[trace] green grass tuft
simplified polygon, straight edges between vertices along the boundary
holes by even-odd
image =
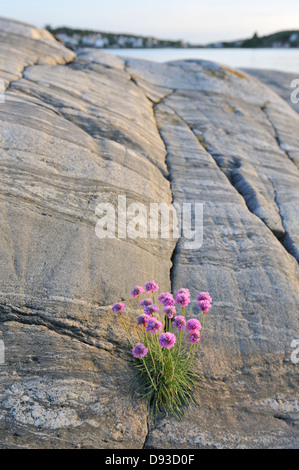
[[[143,360],[133,361],[132,363],[136,370],[135,378],[132,386],[134,397],[140,399],[144,399],[147,401],[148,411],[153,413],[155,419],[159,413],[164,413],[167,415],[172,414],[181,420],[186,409],[192,404],[198,404],[193,393],[200,376],[193,370],[192,365],[193,353],[185,351],[174,351],[179,346],[177,345],[171,350],[159,348],[152,337],[151,346],[151,354],[148,353]]]

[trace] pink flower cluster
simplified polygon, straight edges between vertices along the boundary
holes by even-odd
[[[144,284],[147,294],[148,293],[150,292],[153,293],[158,290],[159,290],[159,287],[157,283],[156,284],[154,280],[152,282],[148,282]]]
[[[146,327],[146,332],[155,334],[163,329],[163,326],[161,322],[154,317],[153,317],[147,322]]]
[[[186,324],[186,328],[189,332],[189,340],[191,343],[195,343],[200,341],[201,337],[200,331],[202,328],[202,326],[198,319],[191,318],[193,319],[189,319]]]
[[[148,352],[148,348],[147,348],[141,343],[137,343],[133,349],[132,348],[132,353],[135,358],[139,358],[137,357],[143,358]]]
[[[157,305],[153,304],[149,305],[144,307],[144,312],[149,315],[152,316],[153,316],[153,314],[158,312],[159,311],[159,307]]]
[[[123,303],[114,303],[112,307],[112,310],[116,313],[118,313],[124,310],[125,308],[125,304]]]
[[[159,343],[162,348],[165,348],[170,349],[176,342],[176,337],[173,333],[167,332],[166,333],[162,333],[159,338]]]
[[[147,307],[153,304],[153,303],[152,299],[149,298],[149,299],[142,300],[140,303],[141,306],[143,307]]]
[[[168,306],[163,309],[163,313],[165,313],[169,319],[174,318],[172,317],[176,314],[176,310],[174,306]]]
[[[143,314],[137,317],[137,326],[141,326],[141,325],[145,327],[148,323],[151,318],[149,315]]]
[[[176,298],[175,303],[177,304],[181,304],[182,307],[186,307],[191,301],[190,296],[191,298],[190,292],[189,290],[185,288],[180,288],[176,293]]]
[[[175,317],[173,322],[172,323],[177,329],[181,330],[185,330],[186,328],[186,320],[184,316],[182,315]]]
[[[200,331],[202,328],[202,326],[198,319],[192,318],[187,321],[186,322],[186,318],[182,315],[183,316],[177,316],[174,318],[173,325],[175,327],[179,330],[185,330],[189,331],[189,341],[192,343],[199,342],[201,338]]]
[[[208,292],[202,292],[197,296],[198,306],[199,310],[203,311],[204,314],[209,311],[212,306],[212,296],[211,298]]]
[[[167,292],[162,293],[158,296],[158,300],[164,307],[163,312],[167,318],[172,320],[172,326],[176,328],[180,331],[180,337],[178,349],[180,349],[181,335],[183,330],[187,330],[189,334],[189,342],[194,344],[199,342],[201,338],[201,331],[203,327],[205,314],[209,311],[212,306],[212,299],[208,292],[202,292],[197,296],[198,308],[202,313],[200,322],[197,318],[186,319],[185,313],[185,309],[191,301],[190,291],[185,288],[181,288],[176,293],[175,298],[171,293]],[[163,325],[158,319],[154,317],[154,314],[159,312],[159,307],[154,302],[154,292],[160,288],[154,280],[144,284],[144,288],[138,285],[131,290],[131,296],[134,298],[138,297],[140,308],[143,308],[143,313],[137,317],[137,327],[141,326],[146,333],[155,334],[163,330]],[[161,332],[158,340],[160,347],[170,349],[176,344],[177,340],[176,335],[171,332]],[[148,349],[142,343],[138,343],[132,348],[132,353],[134,357],[143,359],[148,354]],[[113,303],[112,310],[121,315],[126,306],[123,302]],[[140,297],[144,292],[152,294],[153,301],[150,297],[140,301]],[[181,306],[182,314],[177,316],[176,308],[179,304]],[[169,324],[171,330],[171,323]]]
[[[163,304],[165,307],[169,306],[173,306],[175,303],[175,301],[172,294],[168,292],[164,293],[162,293],[158,298],[159,302]]]
[[[144,288],[141,286],[137,286],[139,285],[135,286],[131,291],[131,294],[133,298],[139,297],[144,291]]]

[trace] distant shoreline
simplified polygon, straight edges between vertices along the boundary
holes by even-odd
[[[260,37],[255,32],[252,38],[232,41],[222,41],[206,44],[197,44],[186,41],[182,39],[175,40],[161,39],[149,36],[141,36],[124,33],[110,33],[98,31],[79,29],[75,29],[64,26],[56,28],[47,25],[46,28],[56,39],[64,44],[71,49],[79,47],[93,47],[103,49],[112,48],[119,49],[123,48],[142,49],[142,48],[151,49],[165,48],[169,47],[177,49],[220,48],[230,48],[234,49],[245,48],[299,48],[299,30],[287,31],[282,31],[266,36]]]
[[[242,49],[224,48],[220,49],[210,48],[176,49],[172,48],[148,49],[106,49],[101,51],[124,57],[128,57],[156,62],[166,62],[180,60],[206,60],[226,65],[235,68],[250,68],[272,70],[294,74],[299,78],[299,49],[286,49],[262,48]]]

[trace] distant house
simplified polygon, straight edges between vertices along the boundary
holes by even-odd
[[[70,37],[70,39],[69,44],[76,47],[77,46],[79,45],[80,39],[81,39],[79,35],[76,34]]]
[[[149,37],[145,42],[145,47],[149,48],[154,47],[158,45],[158,40],[152,37]]]
[[[108,38],[104,37],[105,38],[100,37],[102,38],[97,38],[94,43],[94,47],[98,48],[102,48],[109,45],[109,41]]]
[[[56,35],[58,39],[59,39],[64,43],[68,45],[75,46],[75,47],[78,46],[80,40],[80,36],[78,35],[76,35],[70,36],[64,33],[57,33]]]
[[[56,35],[58,39],[59,39],[63,42],[66,43],[68,42],[70,38],[67,34],[61,33],[57,33]]]
[[[139,48],[143,47],[143,39],[139,37],[127,36],[119,36],[117,40],[117,43],[119,47],[126,47]]]
[[[131,41],[132,47],[140,48],[143,47],[143,39],[141,38],[130,38],[133,40]]]
[[[218,48],[223,48],[223,43],[222,42],[216,42],[218,43],[214,43],[213,46],[213,47]]]
[[[103,47],[105,46],[103,45],[109,44],[109,42],[107,38],[102,38],[102,36],[99,32],[98,34],[89,34],[85,36],[82,37],[81,41],[84,46]]]
[[[299,37],[297,33],[293,33],[293,35],[292,33],[289,39],[290,42],[297,42],[299,39]]]
[[[289,43],[278,41],[279,42],[274,42],[272,46],[272,48],[288,48],[290,47]]]
[[[125,47],[127,45],[128,39],[127,37],[123,36],[119,36],[117,40],[117,45],[120,47]]]

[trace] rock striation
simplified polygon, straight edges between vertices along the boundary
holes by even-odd
[[[81,48],[76,54],[66,49],[44,30],[1,18],[0,77],[5,83],[5,103],[0,104],[1,206],[1,253],[0,328],[6,349],[6,363],[0,367],[0,448],[143,448],[232,448],[299,447],[298,365],[291,362],[291,343],[299,335],[299,232],[298,227],[299,187],[299,116],[276,92],[248,73],[205,61],[180,61],[164,64],[116,57],[98,50]],[[113,301],[126,300],[130,324],[135,321],[136,306],[129,298],[130,288],[154,278],[164,291],[188,286],[194,298],[199,291],[210,291],[215,302],[207,320],[206,334],[195,364],[204,377],[196,393],[201,406],[187,410],[183,421],[162,417],[155,423],[148,420],[145,404],[132,401],[130,390],[132,372],[127,360],[130,353],[116,318],[109,310]],[[96,208],[102,202],[116,206],[120,195],[127,197],[127,203],[204,203],[204,244],[196,250],[186,250],[183,239],[119,238],[99,239],[94,231],[97,223]],[[190,312],[196,313],[196,304],[192,304]]]

